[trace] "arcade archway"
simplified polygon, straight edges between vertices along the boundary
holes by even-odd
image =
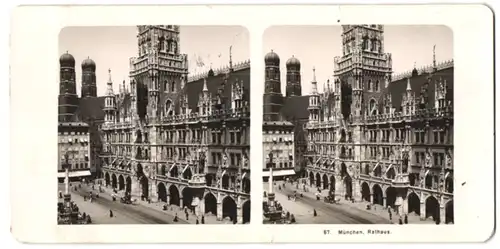
[[[454,185],[453,178],[451,176],[447,176],[449,177],[446,177],[445,184],[445,191],[449,193],[453,193],[454,189]]]
[[[223,214],[223,218],[228,217],[232,220],[230,221],[232,221],[237,218],[237,207],[235,202],[234,199],[229,196],[226,196],[223,200],[223,205],[222,210]]]
[[[249,175],[247,174],[245,174],[242,180],[242,188],[244,193],[250,193],[251,189],[251,183],[249,177]]]
[[[408,213],[412,214],[411,213],[413,212],[418,215],[420,215],[420,199],[415,192],[413,192],[408,195]]]
[[[428,174],[425,177],[425,188],[428,189],[432,189],[433,183],[433,179],[432,175]]]
[[[381,177],[382,175],[382,170],[380,165],[376,165],[374,169],[373,175],[376,177]]]
[[[180,199],[179,192],[178,188],[174,185],[172,183],[169,188],[170,204],[180,206]]]
[[[113,189],[117,188],[117,178],[115,174],[112,174],[111,179],[111,184]]]
[[[333,176],[330,176],[330,182],[329,180],[330,184],[330,190],[331,192],[335,192],[335,187],[336,183],[335,176],[331,175]]]
[[[205,208],[205,213],[212,213],[210,214],[216,215],[217,213],[217,200],[215,196],[211,193],[207,193],[204,198]]]
[[[364,181],[361,185],[361,191],[362,199],[365,201],[370,202],[370,190],[369,185],[365,182]]]
[[[167,202],[167,193],[166,188],[164,184],[164,183],[159,182],[161,183],[158,184],[158,199],[164,202]]]
[[[125,191],[129,193],[131,193],[132,185],[132,180],[130,176],[127,176],[126,181]]]
[[[192,207],[193,196],[192,189],[188,187],[185,187],[182,191],[183,202],[183,206],[190,208]]]
[[[436,221],[440,219],[440,215],[439,204],[438,200],[434,197],[433,196],[429,196],[426,200],[425,204],[426,206],[426,218],[432,216],[434,221]]]
[[[190,180],[192,177],[192,172],[190,167],[188,166],[187,165],[183,172],[182,176],[185,180],[186,179]]]
[[[309,178],[310,186],[314,186],[313,185],[315,182],[315,178],[313,172],[310,172],[309,174]]]
[[[450,223],[454,223],[454,211],[453,200],[451,200],[447,202],[445,206],[445,214],[446,218],[445,221],[446,224]]]
[[[250,204],[250,200],[244,202],[242,209],[243,217],[243,224],[249,223],[250,221],[251,214],[250,209],[251,205]]]
[[[345,193],[345,199],[352,198],[353,194],[352,192],[353,188],[352,183],[352,179],[348,172],[347,167],[343,162],[341,165],[341,177],[343,178],[343,182]]]
[[[160,172],[159,172],[161,176],[165,176],[166,174],[166,166],[165,165],[161,165],[160,168]]]
[[[179,173],[178,168],[178,167],[179,166],[176,165],[172,166],[172,167],[169,172],[170,177],[172,177],[177,178],[179,176],[178,171]]]
[[[366,164],[364,168],[364,174],[366,175],[370,175],[370,168],[369,164]]]
[[[208,172],[205,176],[206,185],[208,186],[212,186],[213,184],[214,175],[209,173]]]
[[[143,197],[145,198],[149,198],[149,182],[146,176],[142,176],[140,179],[141,192]]]
[[[229,182],[230,178],[229,178],[228,174],[224,174],[222,177],[222,188],[225,189],[229,189]]]
[[[329,181],[328,182],[328,177],[325,173],[322,178],[323,178],[322,183],[323,185],[323,189],[328,189]]]
[[[389,167],[391,168],[387,171],[386,176],[389,179],[394,179],[396,174],[394,167]]]
[[[110,182],[110,177],[109,173],[106,172],[105,175],[105,185],[106,187],[109,186],[111,181]]]
[[[316,187],[320,188],[321,186],[321,177],[319,173],[316,173]]]
[[[125,188],[125,181],[123,176],[121,174],[118,178],[118,189],[120,190],[124,190]]]
[[[395,207],[396,198],[397,194],[396,189],[392,187],[388,187],[386,190],[386,206],[389,207]]]
[[[383,192],[381,188],[378,184],[374,184],[372,188],[373,196],[373,204],[383,205]]]

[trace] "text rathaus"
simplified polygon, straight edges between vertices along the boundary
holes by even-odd
[[[398,75],[392,75],[392,55],[384,52],[384,27],[380,25],[344,25],[342,29],[342,42],[343,56],[335,58],[333,82],[326,81],[323,93],[319,93],[316,80],[312,80],[312,93],[308,97],[307,112],[307,124],[303,126],[307,148],[304,153],[305,165],[304,175],[309,179],[309,183],[321,189],[329,189],[331,194],[395,208],[399,214],[415,212],[424,220],[431,216],[437,221],[444,223],[453,222],[453,77],[453,61],[437,63],[433,52],[433,64]]]
[[[202,213],[210,212],[217,215],[218,220],[226,217],[237,218],[238,223],[247,223],[250,219],[250,171],[249,152],[250,146],[249,61],[233,64],[231,58],[227,67],[188,77],[187,54],[180,54],[179,41],[180,27],[173,25],[161,26],[138,26],[138,57],[130,58],[130,92],[123,86],[118,94],[113,93],[111,74],[104,106],[105,121],[102,126],[103,136],[103,157],[104,165],[102,169],[106,183],[119,190],[123,190],[137,196],[176,205],[196,208]]]

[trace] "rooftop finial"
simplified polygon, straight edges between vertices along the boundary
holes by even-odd
[[[416,61],[414,61],[414,68],[416,68]]]
[[[111,74],[111,70],[109,67],[108,71],[109,79],[108,78],[108,83],[112,83]]]
[[[436,52],[435,54],[436,45],[434,45],[433,48],[433,66],[435,70],[437,68],[436,63]]]
[[[316,82],[315,67],[313,65],[313,82]]]

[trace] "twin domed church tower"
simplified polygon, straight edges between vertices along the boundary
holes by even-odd
[[[77,121],[76,115],[80,105],[80,101],[76,91],[76,83],[75,60],[73,56],[67,52],[59,58],[60,68],[60,81],[59,104],[59,115],[58,122],[68,122]],[[81,63],[82,75],[81,98],[92,97],[97,97],[96,70],[96,64],[92,59],[88,58]]]
[[[264,121],[276,121],[280,120],[280,110],[283,108],[284,100],[281,90],[280,61],[279,55],[272,51],[265,55],[265,79],[264,104],[264,108],[263,112],[264,116]],[[300,71],[301,67],[300,61],[295,57],[293,56],[286,61],[286,68],[287,72],[286,77],[286,97],[298,96],[302,96],[301,77]]]

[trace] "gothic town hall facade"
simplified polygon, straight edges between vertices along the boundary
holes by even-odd
[[[295,163],[310,185],[342,198],[394,207],[399,214],[415,213],[423,219],[433,219],[441,223],[453,223],[453,61],[437,62],[434,53],[433,64],[396,75],[392,73],[392,54],[384,52],[384,27],[380,25],[343,25],[341,34],[343,55],[334,59],[333,81],[324,82],[324,91],[319,93],[315,76],[312,81],[312,93],[308,96],[301,96],[300,86],[287,84],[287,96],[282,102],[281,115],[295,125],[295,133],[302,134],[302,138],[295,135],[295,157],[304,159]],[[278,55],[272,51],[266,55],[266,82],[272,82],[268,75],[268,69],[280,61]],[[288,95],[288,89],[296,93]],[[275,89],[270,85],[265,88]],[[302,143],[307,147],[301,149]]]
[[[188,66],[187,55],[180,53],[180,27],[175,25],[160,25],[156,26],[138,26],[138,56],[130,58],[129,84],[121,83],[117,94],[113,92],[112,70],[109,71],[106,94],[96,98],[102,119],[99,129],[102,148],[99,154],[102,161],[102,174],[106,185],[134,196],[175,205],[192,207],[198,212],[215,214],[219,220],[227,217],[240,223],[248,223],[250,219],[250,163],[249,159],[250,139],[250,62],[233,63],[231,58],[228,66],[188,77]]]

